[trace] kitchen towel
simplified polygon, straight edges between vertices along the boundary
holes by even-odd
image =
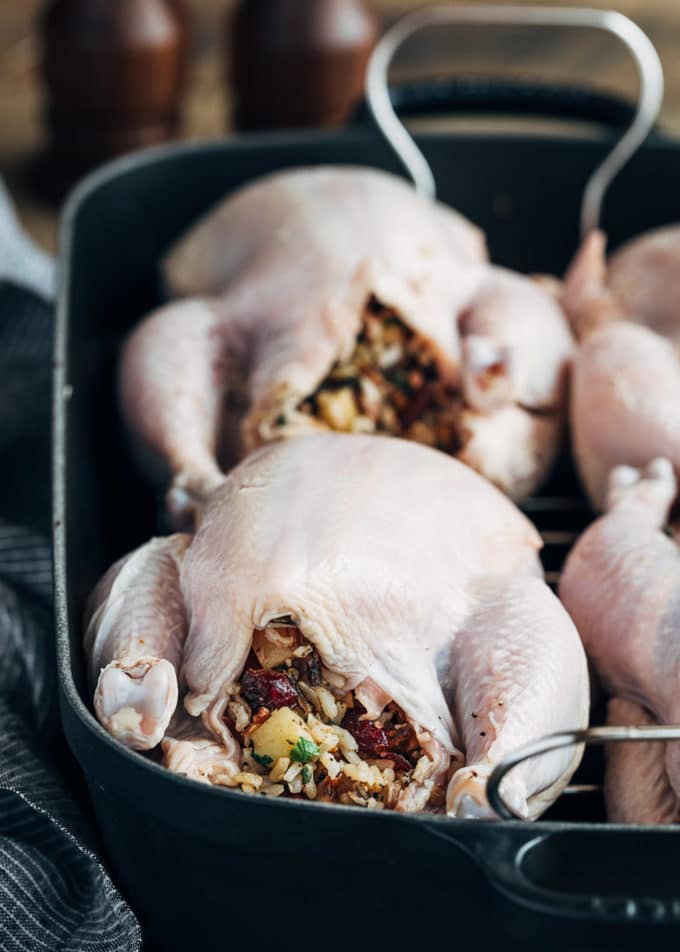
[[[50,423],[54,264],[31,243],[18,224],[6,192],[0,182],[0,562],[0,951],[7,952],[127,952],[142,949],[140,926],[111,881],[96,854],[96,843],[75,769],[61,733],[57,697],[52,610],[52,580],[50,536]]]

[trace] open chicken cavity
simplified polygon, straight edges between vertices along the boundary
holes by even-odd
[[[371,720],[355,694],[333,686],[333,675],[322,666],[318,653],[294,626],[256,630],[252,649],[239,682],[234,684],[224,704],[217,709],[226,727],[242,744],[241,770],[212,773],[210,780],[215,784],[275,797],[285,796],[378,809],[419,809],[442,811],[445,803],[445,785],[435,762],[422,747],[432,740],[428,733],[417,734],[402,711],[395,703],[388,703],[377,718]],[[220,726],[209,722],[215,711],[205,721],[213,734],[219,733]]]
[[[459,448],[455,419],[457,411],[454,391],[442,379],[432,346],[409,328],[389,309],[373,297],[368,302],[354,352],[347,360],[338,361],[315,391],[298,405],[296,412],[313,418],[317,425],[337,431],[368,433],[384,433],[409,439],[452,453]],[[275,422],[282,431],[291,422],[284,412]]]

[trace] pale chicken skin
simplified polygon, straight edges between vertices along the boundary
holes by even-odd
[[[643,234],[628,242],[611,255],[608,264],[608,285],[629,319],[643,324],[672,341],[677,347],[680,342],[680,225],[670,225]]]
[[[606,690],[612,695],[645,708],[658,723],[679,723],[680,717],[678,678],[680,671],[680,641],[678,624],[680,607],[680,555],[677,542],[663,532],[678,488],[670,461],[659,458],[640,471],[624,465],[615,469],[610,478],[606,513],[582,535],[568,558],[560,583],[560,597],[578,627],[587,653]],[[667,743],[664,756],[667,778],[676,794],[680,793],[680,759],[677,743]],[[644,781],[655,801],[646,804],[653,813],[657,809],[658,777],[648,776]],[[626,753],[611,753],[609,761],[625,771]],[[613,776],[610,780],[610,800],[618,782]],[[629,809],[623,803],[617,809],[621,811]]]
[[[91,595],[86,611],[84,644],[88,660],[89,682],[94,694],[94,706],[100,722],[111,734],[127,746],[140,750],[152,749],[160,742],[177,706],[178,698],[177,674],[181,661],[183,644],[188,628],[186,611],[179,589],[179,568],[191,540],[189,535],[178,534],[152,540],[114,564],[103,577]]]
[[[281,173],[265,178],[230,197],[190,230],[165,259],[164,272],[168,295],[181,299],[152,314],[135,330],[125,345],[119,373],[122,408],[135,442],[172,481],[169,508],[178,514],[199,507],[222,478],[222,465],[268,441],[330,428],[358,432],[384,432],[428,443],[456,454],[467,428],[456,426],[456,392],[492,419],[497,410],[513,406],[552,423],[531,433],[542,442],[540,457],[553,457],[563,416],[572,341],[566,321],[553,296],[528,279],[488,265],[482,233],[454,211],[423,198],[401,180],[371,169],[326,167]],[[516,498],[515,469],[532,470],[533,447],[518,441],[509,464],[491,463],[495,483]],[[381,317],[370,322],[366,313],[375,302],[388,314],[384,345],[376,362],[366,368],[360,342]],[[396,321],[410,349],[409,364],[389,340]],[[484,474],[485,458],[471,452],[469,462]],[[388,415],[379,413],[388,393],[397,402]],[[545,472],[540,464],[529,483],[533,489]],[[344,373],[347,385],[338,396],[338,376]]]
[[[322,435],[265,447],[236,468],[212,497],[182,570],[181,582],[191,620],[182,669],[189,691],[184,703],[190,714],[207,714],[238,676],[250,650],[253,632],[278,618],[291,619],[318,652],[324,667],[349,691],[369,680],[404,711],[413,725],[430,733],[441,756],[458,760],[461,746],[468,752],[466,767],[454,771],[448,787],[447,812],[462,816],[491,815],[484,791],[489,770],[510,750],[549,731],[588,723],[588,681],[583,648],[570,618],[542,581],[537,552],[540,543],[532,526],[498,491],[459,463],[429,449],[387,438]],[[568,750],[522,771],[508,781],[510,797],[523,815],[534,816],[552,802],[574,771],[578,757]],[[427,500],[427,506],[403,504],[414,499]]]
[[[671,341],[646,325],[630,321],[607,281],[604,235],[594,232],[586,239],[566,279],[563,301],[579,338],[579,347],[573,366],[570,414],[575,455],[579,470],[592,504],[599,510],[604,506],[608,475],[615,466],[623,464],[639,467],[658,456],[667,457],[680,471],[680,426],[677,409],[680,404],[680,356]]]

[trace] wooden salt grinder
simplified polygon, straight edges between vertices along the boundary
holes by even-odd
[[[343,124],[362,97],[366,64],[378,36],[378,20],[363,0],[240,0],[229,26],[228,39],[231,69],[231,83],[235,99],[234,120],[237,128],[250,129],[274,127],[331,126]]]

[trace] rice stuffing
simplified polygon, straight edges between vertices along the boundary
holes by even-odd
[[[429,445],[453,454],[461,447],[456,423],[459,407],[453,391],[442,382],[432,348],[410,329],[391,311],[372,298],[367,305],[354,352],[348,360],[337,362],[315,392],[301,402],[297,411],[314,418],[317,424],[334,430],[358,433],[386,433]],[[283,428],[288,424],[283,414],[276,423]]]
[[[241,771],[214,776],[212,783],[271,797],[283,796],[376,809],[394,809],[401,793],[412,783],[424,784],[434,768],[399,706],[391,702],[376,720],[369,720],[353,692],[344,692],[329,681],[315,649],[294,626],[256,631],[252,649],[240,680],[233,685],[224,708],[224,722],[242,744]],[[443,789],[433,786],[429,808],[437,808],[443,800]]]

